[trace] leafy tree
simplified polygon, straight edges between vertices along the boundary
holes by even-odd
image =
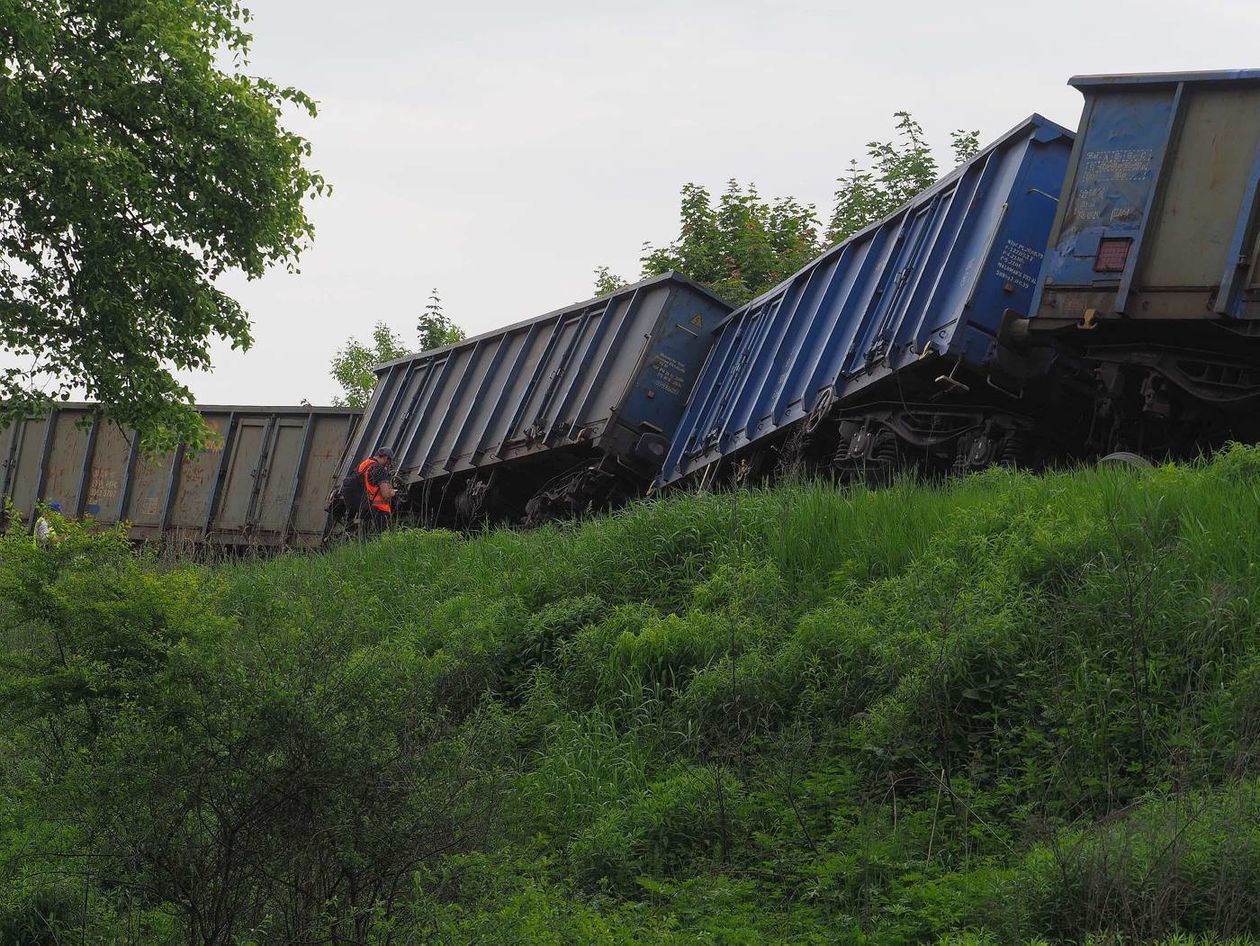
[[[433,288],[417,324],[419,351],[426,351],[456,343],[465,337],[464,332],[445,315],[437,289]]]
[[[596,296],[602,296],[612,294],[627,284],[625,279],[610,272],[610,267],[603,265],[594,269],[595,277],[594,288]]]
[[[647,277],[674,270],[691,277],[738,305],[773,287],[813,259],[824,249],[815,208],[790,197],[763,201],[753,184],[745,187],[732,179],[715,205],[708,188],[692,182],[682,186],[679,236],[666,247],[644,246],[642,276]],[[869,168],[851,160],[847,175],[840,180],[825,241],[836,243],[886,216],[936,181],[940,169],[920,125],[906,111],[895,112],[895,135],[892,141],[868,143]],[[978,152],[978,132],[958,130],[951,134],[952,151],[957,164],[967,160]],[[603,295],[625,284],[603,265],[595,270],[595,292]]]
[[[250,347],[250,323],[240,304],[217,287],[220,275],[236,270],[254,279],[279,262],[292,268],[313,234],[304,202],[327,189],[321,176],[307,167],[311,146],[280,123],[283,108],[296,105],[314,116],[316,104],[302,92],[247,74],[250,15],[238,0],[137,0],[127,3],[85,3],[68,0],[0,0],[0,347],[27,367],[0,370],[0,397],[10,418],[81,390],[104,405],[106,417],[139,430],[151,444],[202,443],[208,434],[192,406],[192,394],[171,371],[209,368],[211,340],[222,337],[238,348]]]
[[[338,352],[331,362],[331,376],[342,388],[342,394],[334,398],[334,404],[355,408],[364,408],[369,401],[376,382],[374,367],[385,362],[405,356],[408,352],[401,339],[383,322],[377,322],[373,329],[371,341],[365,344],[352,336]]]
[[[644,278],[673,270],[682,272],[738,305],[776,284],[809,261],[818,251],[818,222],[814,207],[788,197],[764,201],[753,184],[745,188],[732,179],[714,206],[709,190],[691,182],[682,188],[680,237],[662,249],[645,244],[642,260]]]
[[[867,144],[868,168],[851,159],[846,175],[838,181],[839,186],[834,196],[834,207],[827,234],[829,243],[837,243],[887,216],[935,182],[939,175],[939,167],[920,125],[906,110],[894,113],[896,137],[891,141],[872,141]],[[957,130],[951,133],[951,143],[956,163],[961,163],[974,156],[978,149],[978,131]]]
[[[402,338],[383,322],[376,322],[370,342],[364,343],[351,336],[332,360],[330,374],[342,389],[342,394],[334,398],[334,405],[363,408],[369,401],[376,382],[374,367],[385,362],[408,355],[409,351]],[[418,342],[417,351],[427,351],[460,341],[465,337],[464,332],[445,315],[436,287],[431,293],[417,324]]]
[[[968,131],[959,129],[951,132],[951,145],[956,167],[975,157],[979,150],[979,130]]]
[[[482,845],[501,803],[503,725],[491,706],[448,715],[436,698],[446,658],[430,658],[400,638],[366,642],[353,622],[316,632],[312,610],[302,605],[247,623],[224,612],[222,583],[190,568],[157,569],[133,554],[124,531],[66,522],[58,545],[39,549],[17,528],[0,538],[0,758],[0,942],[71,942],[109,943],[389,943],[372,934],[405,899],[418,864]],[[100,905],[108,898],[133,915],[120,922]],[[39,922],[14,928],[14,911]]]

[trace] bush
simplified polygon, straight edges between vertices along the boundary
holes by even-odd
[[[1026,865],[1029,908],[1039,928],[1068,937],[1111,933],[1138,942],[1178,933],[1230,936],[1255,932],[1260,926],[1260,785],[1250,782],[1214,794],[1195,794],[1146,803],[1097,827],[1064,835],[1032,855]]]
[[[668,497],[581,524],[473,536],[407,530],[319,555],[174,568],[133,553],[120,533],[65,525],[61,543],[43,550],[16,529],[0,540],[0,940],[112,942],[473,941],[944,943],[1149,942],[1201,946],[1260,933],[1260,791],[1252,781],[1260,716],[1260,449],[1235,447],[1213,461],[1138,474],[1087,469],[1039,476],[1000,470],[932,486],[903,482],[879,491],[818,485]]]
[[[699,869],[726,856],[730,841],[730,807],[740,791],[737,781],[719,768],[681,767],[647,785],[641,791],[623,797],[619,805],[606,811],[603,817],[575,839],[569,847],[569,857],[575,878],[587,888],[625,893],[634,890],[639,876],[668,876],[685,869]]]

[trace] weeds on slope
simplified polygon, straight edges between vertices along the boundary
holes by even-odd
[[[525,533],[400,532],[320,556],[159,571],[107,538],[75,534],[49,555],[12,536],[0,548],[0,610],[9,629],[0,666],[0,710],[6,723],[0,798],[0,936],[146,941],[549,942],[1211,942],[1260,932],[1260,845],[1254,776],[1260,719],[1260,625],[1256,609],[1260,543],[1260,451],[1237,447],[1209,463],[1151,471],[1084,470],[1041,477],[996,470],[938,487],[904,483],[876,492],[809,483],[729,494],[686,494],[635,505],[613,516]]]

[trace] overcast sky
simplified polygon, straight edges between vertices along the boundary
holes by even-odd
[[[304,89],[321,103],[319,118],[292,124],[314,143],[314,165],[334,184],[334,194],[311,207],[317,238],[296,276],[277,271],[256,282],[228,282],[255,320],[256,346],[246,354],[220,350],[215,372],[188,379],[202,403],[328,403],[336,391],[326,366],[349,333],[366,336],[373,322],[383,319],[410,338],[430,287],[438,287],[448,314],[471,335],[591,296],[592,270],[603,263],[634,279],[642,241],[668,242],[676,233],[679,187],[692,180],[720,189],[730,177],[755,182],[764,195],[800,197],[828,215],[835,179],[869,139],[890,135],[892,111],[909,109],[941,148],[953,128],[978,128],[985,143],[1035,111],[1075,129],[1082,100],[1065,82],[1078,73],[1234,68],[1260,65],[1260,3],[1246,0],[1062,0],[1056,3],[916,1],[848,3],[819,0],[639,0],[635,2],[430,2],[418,0],[253,0],[253,72]]]

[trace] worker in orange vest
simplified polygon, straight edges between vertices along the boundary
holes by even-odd
[[[396,492],[390,478],[390,472],[394,459],[394,452],[389,447],[379,446],[373,454],[358,465],[357,472],[361,475],[363,484],[363,507],[360,512],[360,519],[371,531],[382,532],[388,525],[392,515],[392,501]]]

